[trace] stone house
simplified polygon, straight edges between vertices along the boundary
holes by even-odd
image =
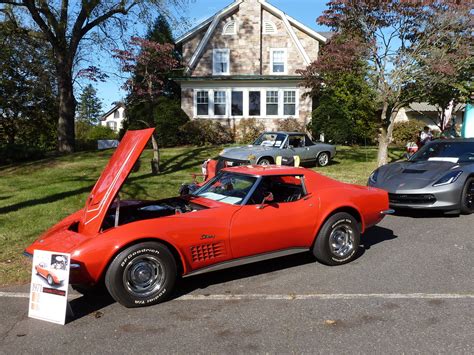
[[[303,69],[313,61],[317,60],[320,45],[326,43],[327,38],[294,19],[264,0],[237,0],[177,39],[177,43],[182,50],[186,76],[176,80],[181,84],[182,95],[181,106],[191,119],[215,119],[234,128],[242,118],[255,118],[263,123],[268,130],[274,129],[279,119],[294,118],[306,125],[311,119],[312,99],[303,95],[307,91],[299,85],[302,79],[297,73],[297,69]]]
[[[125,105],[121,102],[117,102],[110,110],[100,117],[100,125],[109,127],[116,132],[119,132],[122,127],[123,127],[122,123],[125,118]]]

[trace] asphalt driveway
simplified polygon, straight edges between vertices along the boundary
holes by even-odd
[[[317,353],[382,352],[386,353],[417,352],[474,353],[474,216],[448,217],[424,215],[390,216],[363,236],[364,247],[358,260],[345,266],[329,267],[317,263],[308,255],[297,255],[200,276],[183,280],[173,300],[153,307],[137,309],[127,309],[107,299],[87,299],[72,292],[71,303],[74,314],[64,327],[28,318],[28,285],[0,290],[0,353],[7,353],[222,353],[264,352],[279,353]]]

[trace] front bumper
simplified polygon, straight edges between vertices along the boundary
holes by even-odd
[[[389,202],[390,208],[424,209],[447,210],[455,210],[460,208],[460,204],[462,188],[458,189],[453,189],[454,186],[446,185],[449,187],[444,187],[429,189],[397,191],[391,192],[389,190]]]

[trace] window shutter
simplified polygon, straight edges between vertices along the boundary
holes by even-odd
[[[224,35],[232,35],[236,34],[236,21],[234,20],[230,20],[232,21],[229,21],[224,25],[223,32]]]
[[[273,34],[277,33],[277,29],[275,24],[271,21],[264,21],[263,28],[263,33],[266,34]]]

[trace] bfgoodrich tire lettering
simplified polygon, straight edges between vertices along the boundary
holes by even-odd
[[[118,302],[127,307],[139,307],[151,305],[159,303],[163,301],[169,296],[173,289],[177,275],[177,271],[176,262],[172,254],[166,246],[157,242],[144,242],[129,247],[117,255],[112,262],[107,270],[105,278],[105,282],[107,289],[112,297]]]
[[[338,265],[348,263],[354,259],[360,243],[360,233],[357,221],[352,215],[344,212],[340,212],[333,215],[326,221],[317,236],[313,248],[313,253],[317,260],[322,263],[328,265]]]

